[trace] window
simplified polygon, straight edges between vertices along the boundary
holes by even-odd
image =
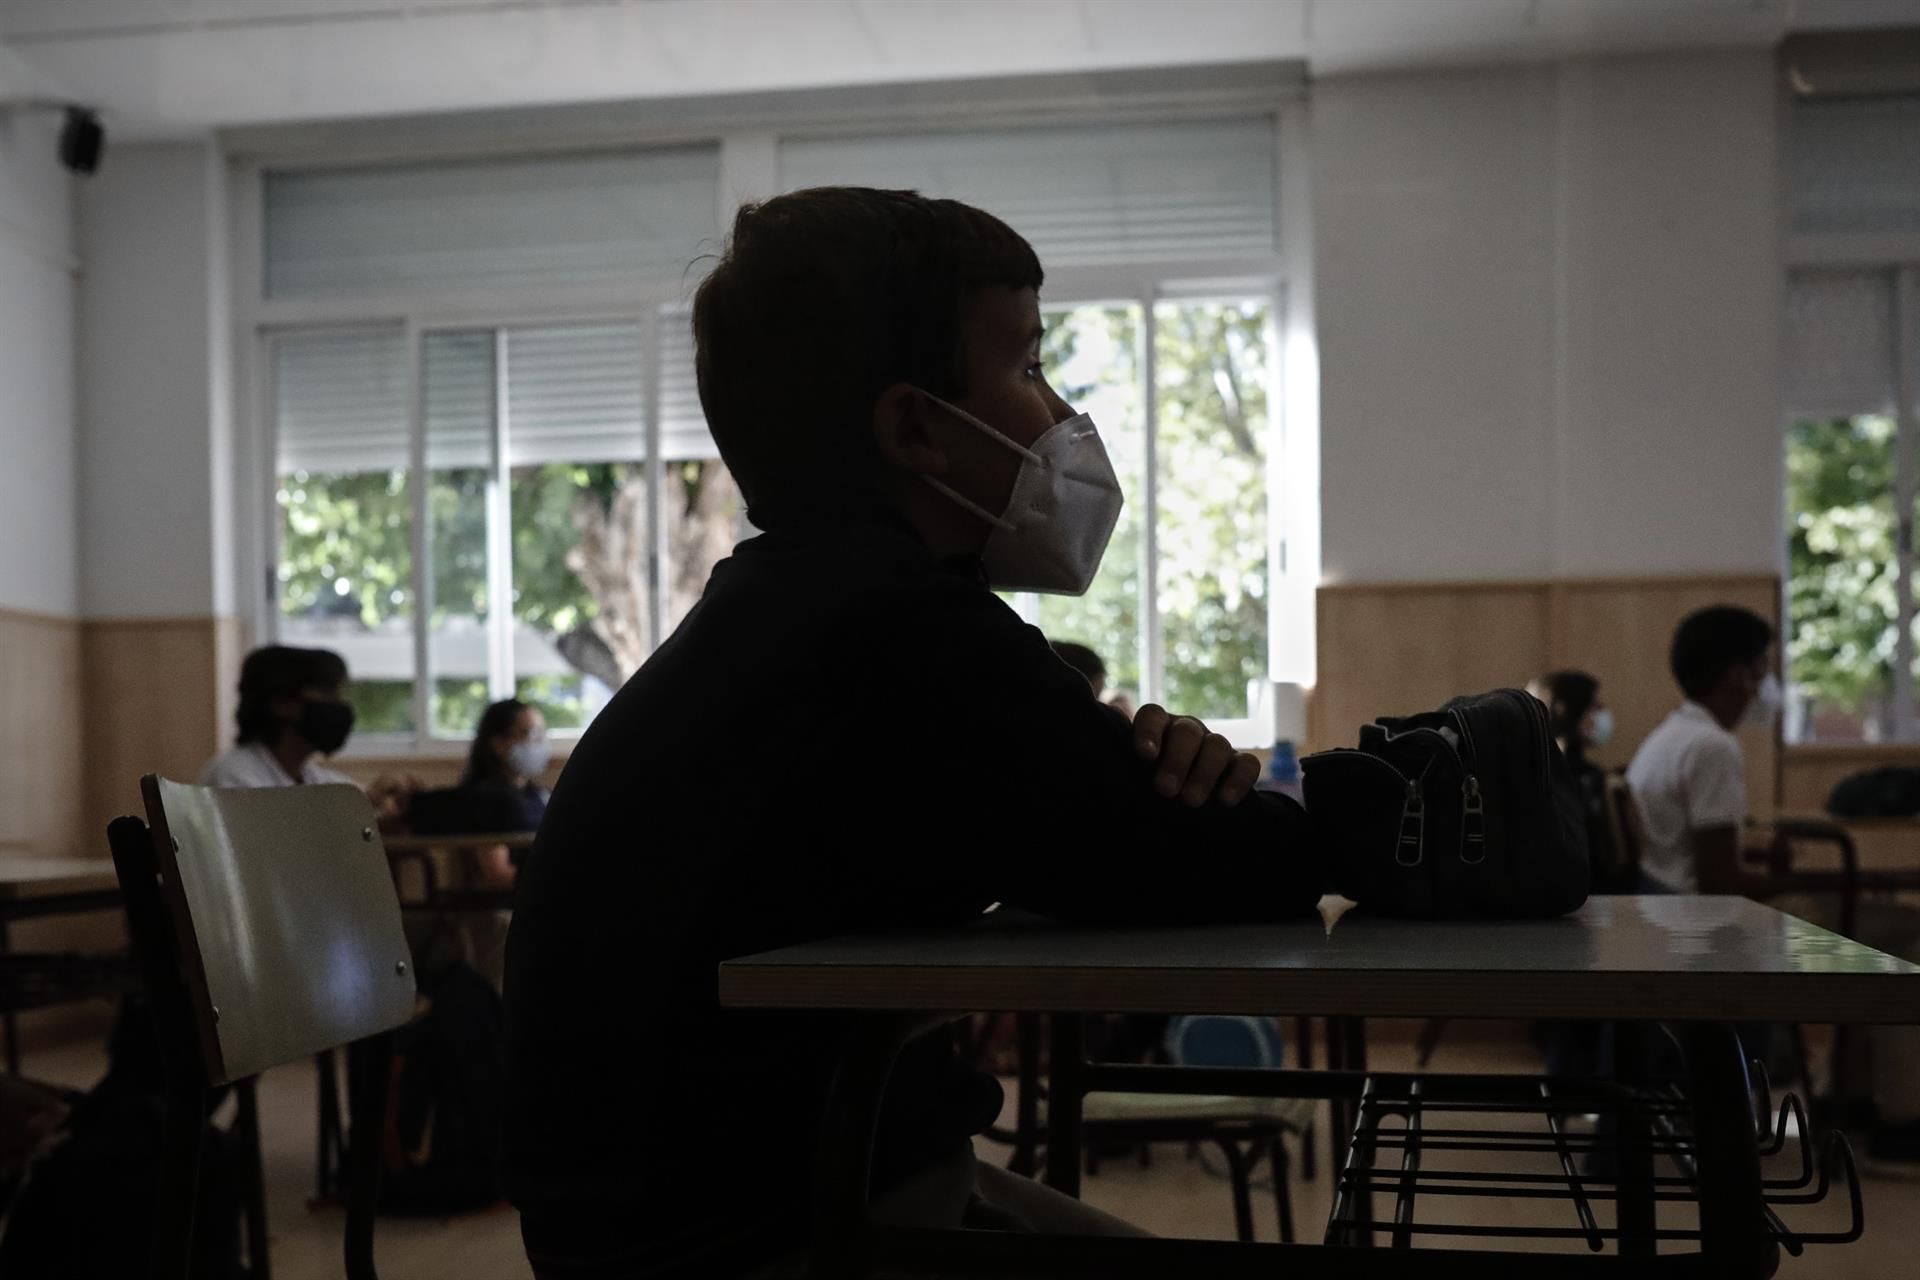
[[[1087,306],[1047,312],[1046,358],[1055,388],[1100,425],[1128,500],[1095,583],[1084,597],[1036,596],[1016,603],[1050,638],[1085,642],[1103,656],[1116,689],[1212,720],[1247,720],[1252,687],[1267,678],[1269,619],[1267,512],[1268,374],[1272,302],[1255,295],[1225,299]],[[1154,413],[1143,412],[1150,387]]]
[[[582,727],[695,603],[712,567],[746,532],[741,502],[699,413],[686,305],[702,256],[718,248],[723,193],[852,182],[950,195],[998,212],[1030,237],[1047,265],[1047,356],[1058,386],[1102,425],[1128,501],[1095,587],[1084,598],[1022,597],[1015,604],[1056,638],[1088,642],[1106,657],[1115,686],[1212,719],[1248,746],[1266,738],[1249,713],[1286,634],[1310,654],[1311,617],[1277,610],[1290,521],[1318,519],[1308,505],[1286,512],[1268,491],[1279,422],[1276,339],[1284,313],[1278,116],[1270,109],[1226,118],[777,137],[770,155],[759,142],[258,171],[258,273],[244,300],[270,460],[269,628],[284,642],[334,647],[349,663],[364,742],[464,742],[486,701],[513,694],[540,705],[557,730]]]
[[[1276,121],[1269,116],[1125,126],[1073,126],[790,141],[780,149],[781,181],[788,189],[833,182],[905,187],[966,200],[1000,215],[1030,238],[1046,267],[1044,354],[1055,389],[1099,424],[1127,501],[1096,580],[1084,597],[1017,595],[1011,602],[1052,639],[1084,642],[1103,656],[1112,689],[1212,720],[1243,745],[1264,744],[1271,729],[1253,719],[1281,629],[1311,629],[1311,616],[1278,609],[1276,550],[1286,539],[1270,509],[1281,293]],[[1281,517],[1317,521],[1317,510],[1293,510]]]
[[[265,176],[264,331],[277,506],[276,615],[281,640],[336,648],[348,661],[362,733],[465,741],[487,702],[511,694],[541,706],[555,729],[581,728],[681,617],[739,532],[740,503],[698,412],[684,294],[686,266],[712,241],[718,216],[717,157],[712,148]],[[552,319],[505,319],[529,311]]]
[[[1920,427],[1913,417],[1920,394],[1920,170],[1920,98],[1860,98],[1796,103],[1788,139],[1792,223],[1785,355],[1786,487],[1788,739],[1802,742],[1887,741],[1920,737],[1916,704],[1914,519]]]

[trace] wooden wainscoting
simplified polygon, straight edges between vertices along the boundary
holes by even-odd
[[[1768,574],[1707,576],[1424,583],[1344,584],[1321,587],[1316,598],[1320,678],[1310,705],[1309,742],[1316,749],[1354,743],[1359,726],[1378,716],[1428,709],[1454,694],[1521,684],[1548,670],[1577,667],[1596,675],[1617,722],[1614,742],[1595,756],[1602,765],[1625,764],[1639,743],[1680,701],[1666,660],[1673,630],[1689,611],[1719,602],[1740,605],[1778,622],[1779,582]],[[1779,752],[1774,734],[1742,730],[1752,802],[1757,814],[1771,813],[1778,790]]]
[[[117,815],[141,812],[138,779],[148,771],[191,783],[210,759],[229,744],[233,738],[232,710],[244,643],[242,625],[233,618],[196,617],[156,619],[88,619],[83,625],[83,668],[86,688],[84,813],[90,830],[100,831]]]
[[[83,703],[81,625],[78,620],[0,610],[0,855],[71,856],[80,835],[83,780]]]
[[[86,773],[82,622],[76,619],[0,610],[0,857],[106,857],[104,830],[87,822],[83,807]],[[124,942],[117,916],[101,915],[20,921],[9,928],[10,945],[21,951],[108,949]],[[23,1047],[31,1048],[101,1031],[111,1010],[103,1001],[20,1014],[17,1023]]]

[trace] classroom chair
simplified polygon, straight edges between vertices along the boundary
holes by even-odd
[[[147,818],[119,817],[107,829],[135,956],[146,989],[167,1082],[166,1125],[149,1276],[175,1280],[189,1275],[204,1123],[218,1090],[234,1085],[253,1146],[247,1237],[253,1277],[268,1280],[268,1258],[252,1082],[259,1072],[343,1045],[355,1045],[345,1259],[348,1280],[376,1280],[372,1239],[386,1101],[390,1032],[414,1016],[415,984],[397,902],[370,804],[357,788],[343,784],[239,790],[193,787],[147,775],[141,782]]]

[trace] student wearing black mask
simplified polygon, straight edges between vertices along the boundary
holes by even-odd
[[[209,762],[199,778],[202,785],[228,787],[262,787],[351,782],[349,778],[321,763],[318,757],[334,755],[346,743],[353,726],[355,712],[344,696],[348,670],[342,658],[332,651],[273,645],[256,649],[245,658],[240,675],[236,745]]]

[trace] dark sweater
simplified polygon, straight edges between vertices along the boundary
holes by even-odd
[[[719,1009],[715,967],[724,959],[847,932],[963,923],[995,901],[1081,922],[1201,922],[1310,915],[1321,889],[1300,809],[1286,798],[1257,792],[1235,808],[1191,809],[1155,796],[1124,721],[966,566],[937,563],[905,525],[878,518],[805,534],[762,534],[717,567],[697,608],[592,723],[565,767],[520,880],[505,976],[512,1058],[506,1179],[533,1251],[551,1261],[617,1262],[631,1275],[726,1274],[802,1242],[815,1142],[840,1018]],[[904,1176],[991,1122],[999,1094],[931,1039],[910,1045],[894,1075],[876,1157],[876,1188]]]

